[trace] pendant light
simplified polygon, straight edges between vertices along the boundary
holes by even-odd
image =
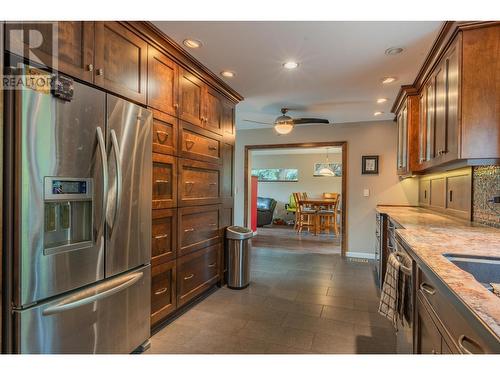
[[[334,171],[330,168],[329,164],[328,149],[327,147],[326,152],[326,167],[321,168],[318,173],[322,176],[335,176],[335,175]]]

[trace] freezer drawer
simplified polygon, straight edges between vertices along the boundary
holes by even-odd
[[[44,353],[48,354],[93,353],[109,354],[120,353],[124,354],[131,352],[149,338],[150,332],[150,299],[151,271],[149,266],[109,279],[66,296],[25,310],[15,312],[15,323],[18,341],[16,345],[19,353],[30,354]]]

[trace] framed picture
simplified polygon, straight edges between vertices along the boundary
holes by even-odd
[[[341,177],[342,175],[342,164],[338,163],[315,163],[314,168],[313,176],[316,177]]]
[[[379,172],[379,156],[377,155],[372,155],[370,156],[362,156],[362,174],[378,174]]]

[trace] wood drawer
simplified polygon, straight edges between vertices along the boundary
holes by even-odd
[[[481,325],[480,321],[467,311],[467,307],[446,287],[442,283],[436,276],[430,274],[430,272],[425,272],[418,266],[417,277],[417,295],[430,306],[437,320],[443,328],[443,338],[446,342],[447,346],[453,351],[464,352],[460,347],[459,340],[467,350],[476,353],[489,353],[494,352],[495,343],[488,343],[478,332],[485,329]],[[467,319],[463,314],[470,315],[470,319]]]
[[[176,209],[162,209],[160,210],[153,210],[152,215],[152,265],[154,266],[175,259],[176,255],[177,219]]]
[[[165,263],[152,267],[151,282],[151,325],[153,326],[167,316],[176,309],[177,302],[176,297],[176,260]]]
[[[179,307],[185,304],[209,288],[219,280],[219,261],[220,243],[214,245],[177,259],[177,278],[178,282],[177,289],[177,304]]]
[[[178,198],[178,203],[179,207],[196,205],[217,204],[221,202],[220,189],[221,175],[222,170],[220,165],[185,159],[179,159],[179,175]]]
[[[175,155],[177,148],[177,136],[178,120],[174,117],[155,110],[153,110],[153,121],[152,136],[153,152],[171,155]]]
[[[213,163],[221,163],[221,146],[222,138],[213,133],[183,121],[180,121],[179,126],[179,141],[178,148],[179,156],[196,160],[205,161]]]
[[[160,154],[154,153],[152,159],[153,160],[152,187],[153,191],[152,196],[153,201],[152,206],[153,209],[168,208],[175,207],[177,202],[177,171],[176,158],[172,156],[168,156]]]
[[[178,257],[214,244],[220,241],[219,225],[220,221],[220,205],[210,205],[208,206],[178,208]]]

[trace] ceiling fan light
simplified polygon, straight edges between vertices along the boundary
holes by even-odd
[[[274,126],[275,131],[279,134],[284,135],[289,134],[293,129],[293,124],[288,122],[285,122],[281,123],[275,123]]]

